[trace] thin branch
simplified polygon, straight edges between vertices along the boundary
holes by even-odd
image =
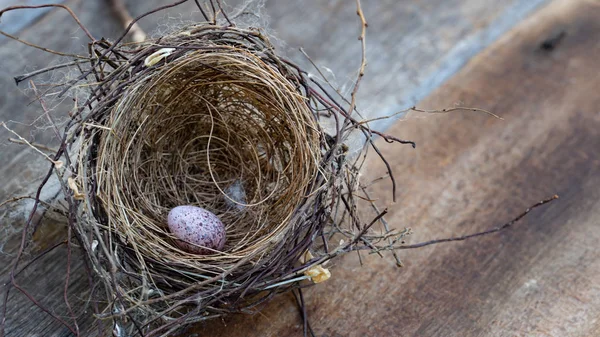
[[[295,299],[299,309],[303,323],[303,336],[306,337],[308,336],[308,333],[310,333],[311,337],[316,337],[315,333],[310,325],[307,313],[306,306],[301,288],[299,288],[295,291],[291,291]]]
[[[28,229],[32,222],[33,217],[37,210],[40,200],[41,192],[55,170],[55,165],[52,164],[41,183],[38,187],[36,192],[34,204],[30,212],[27,220],[22,231],[20,246],[10,273],[10,278],[12,286],[14,287],[27,297],[31,302],[70,330],[73,334],[78,335],[75,329],[72,327],[60,317],[56,315],[42,305],[32,296],[16,282],[15,275],[17,269],[21,258],[27,245],[26,237],[28,232]],[[7,306],[10,291],[10,287],[7,287],[4,296],[4,301],[2,307],[2,320],[0,323],[0,336],[4,336],[5,330]],[[61,147],[54,157],[53,164],[62,154]],[[62,140],[63,145],[65,143],[66,136]]]
[[[85,33],[91,41],[97,41],[91,34],[87,28],[83,25],[79,19],[75,14],[68,6],[60,4],[43,4],[41,5],[35,5],[31,6],[27,5],[22,5],[10,6],[0,10],[0,19],[4,13],[15,10],[26,9],[38,9],[43,8],[56,7],[61,8],[67,11],[80,27]]]
[[[111,9],[117,18],[122,22],[123,28],[127,28],[131,23],[133,19],[122,0],[107,0]],[[139,43],[144,41],[147,39],[147,35],[137,23],[134,23],[131,28],[128,34],[133,42]]]
[[[31,143],[27,144],[27,143],[21,140],[13,138],[8,138],[8,141],[15,144],[33,146],[39,149],[40,150],[46,151],[50,153],[56,153],[57,149],[51,148],[43,144],[35,143]]]
[[[76,61],[60,64],[53,66],[51,66],[44,68],[28,73],[18,76],[14,77],[14,79],[17,85],[21,82],[30,78],[44,73],[50,71],[54,70],[68,67],[76,65],[82,63],[86,63],[90,60],[87,56],[84,60],[80,61]]]
[[[395,260],[398,267],[402,267],[404,265],[403,264],[396,251],[392,249],[392,254]],[[386,231],[386,235],[391,232],[389,228],[388,223],[385,218],[386,217],[381,216],[380,221],[384,227]],[[376,214],[381,214],[381,213],[374,201],[369,201],[370,204]],[[360,186],[360,187],[367,199],[371,200],[371,196],[369,194],[365,186]],[[387,237],[389,244],[393,244],[391,238]]]
[[[375,121],[393,118],[399,115],[412,111],[428,113],[446,113],[454,111],[467,111],[482,112],[491,116],[497,119],[503,120],[505,119],[487,110],[478,108],[465,107],[461,107],[445,108],[441,110],[427,110],[418,108],[414,106],[407,109],[399,111],[389,115],[376,117],[369,119],[362,120],[358,123],[361,125],[370,123]]]
[[[14,135],[23,143],[27,145],[46,159],[56,166],[56,168],[60,168],[63,166],[63,162],[58,160],[54,160],[31,143],[14,131],[12,129],[8,128],[4,122],[0,122],[0,126],[4,127],[5,129]]]
[[[119,45],[129,32],[135,23],[145,17],[166,9],[172,8],[187,2],[188,0],[180,0],[170,4],[162,6],[140,15],[133,20],[128,26],[120,37],[107,49],[100,55],[99,59],[99,63],[103,61],[106,57],[109,54]],[[82,80],[91,74],[95,69],[94,68],[87,71],[81,75],[75,80],[71,82],[71,86]],[[65,94],[69,90],[69,86],[59,93],[59,97]]]
[[[212,21],[215,26],[217,22],[217,16],[218,14],[214,4],[214,0],[208,0],[209,3],[212,9],[213,15]]]
[[[379,214],[374,218],[372,220],[369,224],[362,228],[360,232],[357,234],[355,238],[348,246],[351,246],[355,244],[358,240],[362,238],[363,236],[368,230],[371,227],[378,221],[385,216],[388,212],[387,208],[386,208]]]
[[[230,19],[224,9],[223,9],[221,0],[216,0],[218,6],[220,11],[221,12],[223,16],[229,24],[231,26],[235,26],[235,25]]]
[[[23,40],[15,36],[0,30],[0,34],[5,36],[16,41],[26,45],[46,52],[60,56],[73,57],[75,58],[89,60],[89,57],[78,55],[77,54],[65,53],[49,49]]]
[[[40,95],[33,81],[30,81],[30,85],[33,90],[35,95],[39,102],[44,112],[44,113],[52,126],[52,128],[54,131],[57,138],[57,139],[61,139],[61,135],[56,124],[54,120],[50,114],[50,110],[47,106],[44,99],[43,99],[42,95]]]
[[[361,42],[361,61],[356,80],[351,95],[351,103],[347,114],[351,115],[356,105],[356,95],[358,91],[360,83],[364,75],[367,62],[366,53],[366,29],[368,26],[366,19],[365,19],[360,0],[356,0],[357,9],[356,13],[359,17],[361,22],[361,33],[359,39]]]
[[[71,238],[72,236],[72,227],[71,225],[68,226],[67,243],[67,262],[66,260],[67,265],[63,290],[63,298],[67,307],[71,319],[72,319],[75,331],[77,336],[79,336],[79,327],[77,321],[76,315],[75,315],[70,303],[68,299],[68,292],[70,281],[71,272],[72,248]],[[73,216],[73,212],[69,212],[69,216],[71,217]]]
[[[416,112],[433,113],[446,113],[454,111],[465,111],[482,112],[487,114],[495,118],[500,120],[504,120],[505,119],[487,110],[478,108],[464,107],[459,107],[447,108],[440,110],[427,110],[421,109],[414,107],[411,108],[407,110],[409,110],[418,111]]]
[[[26,263],[19,271],[15,273],[15,277],[19,275],[35,262],[53,250],[63,245],[67,245],[67,240],[63,240],[47,248],[31,260]]]
[[[234,20],[239,17],[243,15],[252,15],[256,17],[258,17],[258,15],[255,15],[257,14],[250,11],[247,11],[248,8],[252,2],[250,1],[245,1],[243,5],[236,10],[236,12],[231,15],[231,19]]]
[[[404,245],[391,248],[393,249],[413,249],[446,242],[463,241],[472,238],[486,235],[498,232],[506,229],[510,227],[515,223],[527,215],[531,211],[536,208],[546,204],[559,198],[557,194],[553,196],[541,201],[528,208],[522,213],[510,221],[501,226],[490,229],[485,231],[467,235],[456,237],[432,240],[424,242],[408,245]]]
[[[207,22],[211,20],[209,18],[208,16],[202,7],[198,0],[195,0],[195,2],[198,8],[203,16]]]

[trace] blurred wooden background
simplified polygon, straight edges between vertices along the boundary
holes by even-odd
[[[395,228],[412,227],[415,232],[412,242],[473,232],[504,223],[532,203],[556,193],[562,198],[545,208],[536,210],[514,228],[495,236],[399,253],[407,266],[397,269],[392,258],[365,257],[361,267],[355,254],[335,262],[332,279],[305,291],[308,314],[316,336],[600,336],[600,204],[600,107],[600,19],[600,3],[596,0],[514,0],[510,1],[442,0],[362,1],[368,22],[367,41],[369,66],[360,90],[358,107],[370,116],[386,115],[416,104],[422,108],[442,108],[460,105],[485,108],[505,117],[504,122],[471,112],[436,115],[413,114],[375,126],[394,135],[416,141],[418,149],[380,143],[395,170],[400,185],[398,202],[392,204],[388,185],[375,186],[373,194],[391,209],[388,220]],[[339,87],[348,90],[360,61],[359,26],[353,1],[271,1],[266,2],[263,11],[282,51],[309,68],[298,49],[302,46],[318,65],[331,70]],[[52,143],[46,132],[28,126],[39,116],[39,107],[23,94],[27,84],[16,87],[12,77],[52,63],[47,55],[6,38],[0,38],[0,118],[17,131],[38,142]],[[292,296],[283,295],[255,316],[236,316],[202,324],[182,332],[181,336],[302,336],[302,323]],[[0,28],[31,42],[62,51],[84,50],[84,36],[64,11],[50,10],[19,16],[3,16]],[[0,200],[23,192],[22,187],[32,186],[47,165],[28,150],[5,141],[10,135],[0,129]],[[61,304],[65,269],[64,251],[57,250],[20,276],[20,283],[58,315],[67,315]],[[69,336],[66,330],[13,290],[6,319],[8,336]],[[103,0],[66,1],[95,36],[116,37],[121,28]],[[3,283],[17,244],[17,232],[23,212],[1,210],[0,236],[12,238],[1,247],[0,270]],[[192,1],[184,5],[141,22],[141,26],[150,33],[199,17]],[[83,297],[88,286],[80,262],[75,262],[71,285],[71,298]],[[36,235],[41,248],[59,238],[63,224],[55,222]],[[129,0],[127,5],[134,16],[166,2]],[[365,172],[365,181],[383,175],[384,167],[374,158]],[[83,329],[92,326],[87,306],[76,308]],[[0,0],[2,6],[15,2]],[[52,112],[59,118],[65,111]]]

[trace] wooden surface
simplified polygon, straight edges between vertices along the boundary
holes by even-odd
[[[367,116],[386,115],[413,105],[447,79],[474,55],[546,0],[508,0],[500,2],[492,0],[391,0],[387,1],[365,1],[364,10],[369,21],[368,50],[369,65],[358,96],[358,106]],[[360,63],[359,24],[354,5],[346,0],[330,1],[316,1],[279,0],[267,2],[262,12],[269,29],[277,38],[275,42],[284,53],[307,69],[313,71],[309,63],[298,50],[302,46],[325,73],[329,69],[336,75],[330,80],[347,93]],[[37,50],[3,38],[0,45],[0,120],[19,122],[8,124],[18,132],[44,144],[51,142],[51,133],[28,126],[39,117],[39,105],[31,104],[31,99],[23,94],[27,87],[25,82],[19,88],[14,85],[14,76],[59,62],[59,60]],[[29,21],[36,24],[18,33],[22,39],[61,51],[80,52],[87,50],[85,37],[65,11],[56,10],[45,16],[8,13],[2,17],[0,28],[15,33],[11,22]],[[4,160],[0,166],[0,200],[4,200],[46,170],[45,163],[29,150],[1,141],[0,154]],[[95,37],[116,38],[122,30],[103,0],[55,1],[48,2],[64,2],[71,6]],[[150,35],[201,18],[192,0],[185,4],[143,20],[139,23]],[[167,2],[163,0],[131,1],[126,1],[133,15],[137,16]],[[10,135],[4,130],[0,130],[0,139],[5,139]],[[55,118],[64,117],[64,110],[58,110]],[[234,7],[243,1],[226,1]],[[27,12],[41,14],[46,13],[38,10]],[[5,5],[10,0],[2,0]],[[10,3],[21,3],[15,0]]]
[[[505,121],[494,120],[483,114],[463,113],[410,118],[388,130],[392,134],[417,141],[417,150],[381,143],[397,174],[401,188],[399,203],[391,204],[388,185],[382,184],[376,192],[390,208],[389,221],[399,227],[412,226],[415,231],[413,242],[479,231],[505,222],[533,202],[558,192],[562,198],[543,209],[536,210],[514,228],[499,235],[453,244],[446,244],[400,253],[406,264],[406,268],[396,269],[391,258],[383,259],[373,256],[361,268],[355,256],[346,256],[332,271],[332,280],[304,292],[314,332],[321,336],[600,336],[600,177],[600,98],[598,94],[600,57],[600,2],[564,0],[554,2],[524,22],[470,62],[467,67],[419,105],[426,107],[439,107],[454,101],[489,109],[505,117]],[[290,297],[273,304],[259,316],[235,317],[206,325],[197,332],[203,336],[277,336],[300,335],[299,315]],[[566,34],[553,50],[540,49],[541,44],[562,31]],[[385,172],[378,160],[372,160],[365,179],[374,178]]]
[[[416,231],[412,242],[481,230],[506,221],[533,202],[556,193],[562,198],[545,209],[537,210],[511,230],[492,237],[401,252],[406,267],[398,270],[391,259],[363,256],[366,264],[361,267],[355,254],[335,262],[332,280],[304,292],[312,328],[320,336],[600,336],[600,306],[599,199],[600,99],[597,94],[600,51],[600,2],[589,0],[557,0],[537,12],[473,59],[455,76],[418,105],[425,108],[447,107],[456,103],[489,109],[507,118],[502,122],[474,112],[427,116],[412,114],[388,130],[392,134],[417,141],[417,150],[382,144],[395,169],[400,188],[399,203],[391,204],[389,186],[377,186],[374,193],[390,206],[389,220],[397,229],[408,225]],[[370,64],[362,89],[360,108],[387,113],[434,89],[492,40],[534,8],[529,1],[508,1],[498,5],[493,1],[440,1],[364,2],[365,11],[370,21],[369,35]],[[299,7],[294,0],[267,4],[266,12],[271,15],[271,26],[290,50],[303,45],[319,64],[332,68],[342,85],[358,64],[354,9],[339,2],[313,3]],[[256,316],[236,316],[189,329],[182,336],[278,336],[301,335],[302,330],[297,308],[290,297],[284,295]],[[12,63],[0,65],[0,115],[3,120],[31,121],[40,113],[36,106],[23,107],[27,101],[11,83],[15,70],[48,64],[48,58],[12,42],[2,41],[0,57]],[[65,315],[61,302],[65,252],[58,250],[37,267],[23,275],[21,282],[60,315]],[[9,336],[67,336],[66,330],[13,293],[8,316]],[[43,163],[13,145],[2,145],[2,199],[36,176]],[[20,36],[64,50],[78,48],[85,42],[64,37],[78,34],[63,13],[54,11],[35,24],[43,29],[21,31]],[[78,8],[96,36],[116,34],[118,24],[110,19],[109,13],[94,1],[86,2]],[[87,285],[79,262],[73,264],[72,297],[84,296]],[[2,231],[18,226],[19,213],[2,213]],[[567,33],[553,50],[540,49],[540,44],[563,31]],[[14,246],[11,240],[0,258],[2,274],[6,272]],[[383,166],[376,160],[371,160],[366,179],[383,174]],[[90,324],[85,306],[76,308],[84,328]],[[147,1],[133,12],[154,7],[157,1]],[[30,132],[27,126],[15,125],[22,132]],[[512,20],[501,16],[513,12]],[[44,141],[43,132],[33,132]],[[154,27],[151,20],[143,28]],[[93,20],[101,15],[107,20]]]

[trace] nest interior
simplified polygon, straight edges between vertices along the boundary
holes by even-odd
[[[223,271],[214,267],[247,258],[256,262],[268,252],[281,236],[285,236],[292,213],[305,197],[315,176],[320,159],[319,127],[312,113],[295,87],[278,71],[255,55],[239,48],[231,47],[189,52],[141,78],[124,92],[105,120],[110,130],[100,129],[98,138],[89,138],[99,142],[96,177],[103,208],[112,227],[141,254],[167,265],[184,263],[190,267],[202,267],[219,274]],[[223,251],[208,255],[191,254],[176,248],[166,227],[166,216],[170,209],[179,205],[196,205],[214,212],[226,224],[227,242]]]

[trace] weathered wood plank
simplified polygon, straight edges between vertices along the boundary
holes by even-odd
[[[365,2],[364,9],[369,20],[368,47],[369,65],[359,93],[359,107],[368,116],[386,115],[414,104],[448,78],[475,54],[546,0],[477,1],[451,0],[428,0],[424,1],[411,1]],[[335,75],[334,82],[347,92],[360,61],[360,46],[357,41],[358,25],[354,5],[343,1],[321,3],[314,1],[300,4],[296,1],[269,2],[263,12],[270,17],[269,28],[294,60],[311,70],[309,63],[297,50],[301,46],[324,69],[331,69]],[[17,89],[12,78],[19,74],[46,66],[52,61],[52,57],[12,41],[1,41],[0,58],[5,61],[0,64],[0,108],[2,119],[30,123],[38,117],[39,107],[21,93],[27,87],[26,82]],[[62,51],[69,52],[85,50],[86,38],[64,12],[54,11],[51,16],[43,18],[35,27],[28,28],[20,34],[23,39]],[[0,201],[5,199],[27,181],[39,175],[43,170],[30,152],[19,147],[1,144],[2,156],[9,159],[0,167],[0,176],[11,177],[0,192]],[[71,3],[83,22],[96,37],[116,37],[122,29],[102,0]],[[201,19],[191,0],[186,4],[142,21],[141,25],[147,32],[161,32],[185,21]],[[162,1],[154,0],[141,2],[129,1],[128,5],[133,15],[138,15],[158,6]],[[48,134],[25,125],[14,125],[17,132],[27,135],[39,142],[49,142]],[[3,16],[3,22],[11,22],[12,15],[19,16],[14,11]],[[36,163],[23,171],[23,162]],[[5,130],[0,130],[0,139],[9,137]],[[230,1],[233,8],[243,1]]]
[[[389,186],[376,187],[373,193],[390,207],[389,221],[397,228],[411,225],[416,233],[412,242],[475,232],[503,223],[533,202],[558,192],[562,198],[542,210],[537,210],[513,228],[498,235],[460,243],[439,245],[400,253],[407,266],[402,269],[395,268],[392,258],[364,257],[365,265],[361,267],[356,256],[347,256],[332,269],[332,279],[304,292],[314,333],[320,336],[595,336],[598,332],[597,318],[600,314],[600,226],[600,161],[597,154],[600,148],[599,77],[597,71],[600,54],[600,20],[600,7],[596,2],[558,0],[527,20],[469,63],[467,67],[423,102],[421,106],[433,108],[460,101],[467,105],[490,109],[506,118],[503,122],[472,112],[428,116],[416,115],[388,130],[392,134],[417,141],[417,151],[379,142],[395,169],[401,190],[398,204],[391,203]],[[276,336],[299,335],[302,331],[292,298],[283,298],[259,315],[234,317],[200,326],[196,332],[203,336],[240,336],[253,335]],[[373,159],[366,173],[366,181],[386,172],[380,162]],[[540,49],[541,44],[562,31],[567,34],[553,50]]]
[[[450,76],[472,56],[544,1],[540,0],[484,1],[457,1],[426,0],[422,1],[409,1],[365,2],[363,6],[370,23],[368,39],[369,55],[369,68],[362,85],[359,107],[370,115],[388,113],[411,104],[425,95]],[[338,85],[350,84],[359,62],[358,26],[353,4],[341,1],[321,3],[317,1],[299,4],[296,0],[268,2],[264,13],[270,16],[270,30],[283,41],[282,47],[294,59],[303,64],[308,64],[296,50],[301,45],[318,64],[333,69]],[[20,92],[27,86],[15,87],[12,77],[21,73],[45,66],[51,61],[47,55],[9,40],[0,41],[0,120],[14,120],[25,124],[10,124],[15,130],[37,142],[52,143],[51,133],[27,126],[39,116],[39,108]],[[17,33],[23,39],[62,51],[82,51],[87,41],[66,13],[57,10],[39,18],[35,25]],[[67,316],[62,300],[62,286],[66,264],[64,250],[57,250],[38,267],[25,274],[21,281],[29,290],[62,317]],[[46,169],[46,164],[28,150],[3,143],[0,147],[0,153],[3,160],[0,166],[0,201],[11,195],[21,186],[31,186],[35,178]],[[12,292],[8,318],[9,336],[43,335],[48,336],[62,336],[67,334],[64,328],[42,313],[21,296]],[[95,36],[115,37],[121,31],[118,24],[102,1],[70,1],[71,5]],[[157,24],[166,21],[171,26],[184,20],[199,18],[198,12],[194,13],[194,3],[190,3],[168,12],[174,19],[161,15],[142,21],[142,27],[151,32],[165,28]],[[285,301],[280,301],[269,308],[270,321],[277,319],[279,324],[295,324],[299,323],[295,306]],[[74,271],[70,298],[83,297],[88,286],[79,261],[72,265]],[[127,2],[135,16],[164,2],[156,0],[140,2],[131,0]],[[343,285],[322,300],[324,308],[329,303],[340,303],[344,297],[352,295]],[[13,214],[1,213],[3,230],[20,224]],[[0,274],[4,276],[13,256],[0,254]],[[241,334],[262,334],[264,326],[253,322]],[[55,229],[38,243],[45,246],[57,238]],[[86,307],[76,307],[78,316],[90,318]],[[12,239],[3,251],[12,255],[16,242]],[[353,258],[347,258],[343,263],[355,269]],[[81,319],[83,332],[89,327],[89,320]],[[54,111],[56,118],[63,118],[66,110]],[[367,282],[362,277],[356,277],[356,285]],[[355,319],[349,316],[343,318],[345,325]],[[0,139],[6,139],[8,134],[0,129]],[[356,269],[356,274],[371,273],[365,270]],[[454,102],[447,101],[438,106],[446,106]],[[390,272],[405,276],[393,268]],[[228,331],[217,325],[218,330]],[[53,225],[60,230],[61,224]],[[8,13],[3,23],[10,18]]]
[[[31,11],[20,11],[2,18],[2,28],[6,33],[13,34],[35,23],[36,20],[48,12],[51,9],[43,9],[45,10]],[[48,1],[46,0],[23,0],[19,1],[11,0],[0,0],[0,9],[10,6],[17,5],[27,5],[32,6],[50,3],[62,3],[63,0]],[[7,38],[0,35],[0,41]]]

